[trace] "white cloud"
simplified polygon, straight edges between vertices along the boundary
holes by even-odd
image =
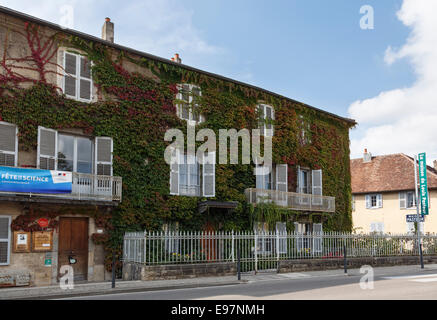
[[[416,81],[411,87],[382,92],[376,97],[352,103],[349,108],[349,115],[359,123],[359,127],[351,134],[359,138],[351,138],[351,157],[360,157],[365,147],[374,154],[386,154],[403,152],[411,155],[420,152],[427,152],[428,159],[437,157],[437,21],[434,16],[437,11],[437,1],[421,0],[405,0],[397,16],[405,25],[411,27],[411,32],[405,44],[397,50],[389,46],[385,53],[385,61],[389,66],[401,59],[407,59],[412,64],[416,77]]]
[[[115,24],[115,42],[139,50],[167,58],[171,58],[174,53],[180,53],[184,63],[192,64],[201,60],[212,60],[214,56],[226,53],[224,49],[209,43],[199,29],[193,25],[193,12],[184,7],[182,2],[174,0],[127,0],[123,1],[107,0],[43,0],[39,1],[31,0],[0,0],[0,5],[5,6],[54,23],[61,24],[61,6],[70,4],[74,9],[74,29],[100,37],[104,18],[109,16]]]

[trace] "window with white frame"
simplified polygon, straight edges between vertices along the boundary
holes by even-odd
[[[38,141],[37,156],[38,168],[48,170],[55,170],[76,172],[83,173],[112,176],[112,162],[113,142],[111,137],[97,137],[93,138],[63,133],[48,128],[38,127]]]
[[[170,170],[170,194],[174,195],[193,196],[215,197],[215,152],[212,152],[204,156],[204,162],[200,158],[199,161],[195,155],[182,154],[176,149],[172,151]]]
[[[188,84],[181,84],[177,86],[179,91],[176,98],[178,102],[176,106],[178,118],[189,121],[191,124],[195,124],[204,122],[205,120],[204,116],[199,112],[199,106],[198,101],[201,96],[201,90],[199,86]]]
[[[382,208],[383,203],[382,194],[368,194],[365,196],[366,202],[366,208],[369,209],[373,209]]]
[[[18,152],[18,128],[16,125],[1,121],[0,122],[0,166],[17,166]]]
[[[310,127],[310,123],[309,121],[305,119],[303,115],[299,115],[300,123],[300,141],[301,145],[311,144]]]
[[[406,192],[400,192],[399,195],[399,200],[400,208],[403,209],[411,209],[416,208],[416,201],[415,192],[413,191],[408,191]]]
[[[89,102],[92,100],[92,87],[91,68],[91,64],[86,57],[78,54],[69,52],[64,52],[64,72],[63,91],[66,96],[80,101]]]
[[[370,225],[370,231],[371,233],[375,232],[380,233],[384,233],[384,223],[382,222],[372,222]]]
[[[297,193],[304,194],[311,194],[315,196],[312,199],[312,205],[323,205],[323,197],[322,199],[323,191],[323,186],[322,169],[312,170],[304,168],[298,166],[297,173]],[[310,198],[308,197],[299,197],[299,203],[304,204],[308,203]]]
[[[254,224],[254,231],[257,235],[257,241],[255,251],[256,249],[257,254],[266,255],[266,254],[270,254],[272,251],[272,241],[274,237],[269,232],[268,224],[265,222],[257,222],[255,223]]]
[[[257,107],[258,112],[259,116],[259,123],[260,135],[267,136],[273,136],[274,132],[274,118],[275,120],[274,110],[272,106],[267,105],[263,104],[259,104]]]
[[[9,216],[0,216],[0,265],[9,265],[10,261],[10,254],[11,234],[10,228],[11,222],[11,217]]]

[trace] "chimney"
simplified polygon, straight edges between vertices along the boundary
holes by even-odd
[[[114,43],[114,23],[111,22],[110,18],[106,17],[108,18],[105,18],[105,22],[102,28],[102,39],[110,42]]]
[[[172,61],[179,63],[181,63],[182,59],[181,61],[181,58],[180,58],[178,53],[175,53],[174,57],[171,58]]]
[[[436,171],[437,169],[437,160],[434,160],[433,162],[433,166]]]
[[[371,153],[366,150],[368,149],[364,149],[363,160],[364,164],[365,163],[371,162],[372,158],[372,154]]]

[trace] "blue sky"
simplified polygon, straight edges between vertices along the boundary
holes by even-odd
[[[363,148],[369,148],[375,154],[428,151],[436,156],[437,142],[420,146],[414,145],[415,138],[396,137],[405,130],[415,130],[415,127],[405,127],[406,119],[399,119],[397,115],[415,106],[413,96],[403,104],[402,109],[396,109],[399,104],[395,99],[382,99],[380,95],[386,93],[389,98],[400,92],[407,94],[412,87],[416,96],[423,95],[421,89],[414,88],[423,75],[422,69],[426,69],[434,59],[425,59],[425,53],[430,51],[432,23],[421,24],[420,21],[436,20],[428,12],[436,12],[434,1],[422,0],[279,0],[271,1],[249,0],[203,0],[141,0],[112,1],[106,0],[87,1],[83,0],[0,0],[0,4],[60,24],[60,6],[69,5],[74,9],[74,29],[98,36],[105,17],[109,16],[115,24],[115,42],[167,58],[178,52],[185,64],[253,84],[339,115],[354,118],[360,123],[351,133],[353,156],[358,156]],[[364,5],[371,5],[375,10],[374,30],[362,30],[359,23],[362,16],[359,9]],[[412,50],[408,50],[409,40],[413,32],[429,36],[417,37]],[[430,96],[425,103],[436,102],[437,96]],[[387,50],[390,46],[392,60],[390,64]],[[373,110],[374,118],[369,118],[367,110]],[[420,135],[436,134],[428,129]],[[417,60],[427,61],[428,65],[421,64]],[[437,83],[428,80],[428,87]],[[380,115],[378,110],[385,110]]]

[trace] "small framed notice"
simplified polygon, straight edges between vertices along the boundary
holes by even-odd
[[[52,235],[53,235],[52,231],[41,231],[39,232],[32,232],[32,251],[35,252],[39,252],[52,251]]]
[[[14,241],[13,244],[13,252],[18,253],[29,253],[30,251],[30,241],[31,239],[30,232],[18,231],[14,231],[13,236]]]

